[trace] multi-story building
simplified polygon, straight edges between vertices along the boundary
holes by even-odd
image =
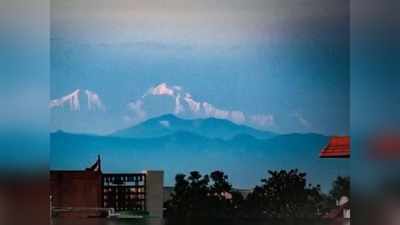
[[[147,213],[153,217],[162,217],[163,205],[163,171],[145,171],[141,173],[102,173],[100,157],[95,164],[91,167],[81,171],[50,171],[50,192],[51,204],[54,212],[59,216],[77,216],[81,217],[94,216],[103,216],[107,211],[111,209],[116,212],[126,212]]]

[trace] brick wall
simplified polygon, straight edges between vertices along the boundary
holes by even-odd
[[[50,171],[50,193],[52,197],[52,207],[83,207],[98,208],[102,207],[102,189],[101,191],[102,184],[101,173],[97,172],[89,171]]]

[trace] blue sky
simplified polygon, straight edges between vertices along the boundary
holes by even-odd
[[[178,94],[184,112],[178,112],[178,116],[190,118],[216,116],[261,129],[284,133],[295,132],[316,132],[326,134],[348,134],[349,124],[349,45],[348,1],[327,1],[323,3],[308,0],[296,1],[218,1],[186,2],[177,0],[166,3],[162,1],[88,1],[51,1],[51,72],[50,93],[51,99],[58,99],[80,89],[80,110],[71,110],[67,103],[51,108],[51,130],[61,129],[72,132],[104,134],[130,126],[157,115],[176,112]],[[173,95],[145,95],[165,83],[167,90],[174,90]],[[190,99],[200,104],[201,110],[195,113],[183,98],[190,95]],[[91,91],[92,110],[88,110],[86,90]]]

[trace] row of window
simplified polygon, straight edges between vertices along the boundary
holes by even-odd
[[[112,199],[119,200],[121,197],[121,199],[134,200],[143,200],[145,199],[145,195],[143,194],[134,195],[130,194],[132,195],[119,196],[119,195],[114,196],[110,195],[104,195],[103,198],[105,200]]]
[[[112,192],[119,193],[117,192],[128,193],[145,193],[145,189],[144,187],[130,188],[122,188],[105,187],[103,190],[104,193],[108,193]]]

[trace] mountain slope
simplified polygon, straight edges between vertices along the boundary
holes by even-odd
[[[328,160],[319,158],[318,154],[328,141],[328,137],[316,134],[299,134],[279,135],[272,138],[261,140],[248,135],[238,135],[228,140],[206,137],[186,131],[179,131],[165,136],[152,138],[124,138],[108,136],[97,136],[72,134],[61,132],[51,133],[51,140],[50,169],[73,170],[87,168],[96,158],[97,154],[101,154],[104,172],[130,172],[146,170],[165,170],[165,183],[173,186],[175,174],[186,173],[196,169],[202,173],[208,173],[214,170],[221,170],[227,173],[235,187],[242,188],[254,187],[266,175],[268,170],[297,168],[308,173],[309,179],[328,188],[336,175],[343,175],[348,161],[341,160]]]
[[[159,137],[172,134],[179,131],[184,131],[210,138],[230,139],[238,135],[244,134],[253,136],[254,138],[265,139],[270,138],[277,135],[271,132],[257,130],[247,126],[236,124],[227,120],[213,118],[201,119],[194,119],[192,120],[179,118],[171,114],[167,114],[159,117],[153,118],[146,121],[135,126],[115,132],[110,136],[117,137],[144,138]]]

